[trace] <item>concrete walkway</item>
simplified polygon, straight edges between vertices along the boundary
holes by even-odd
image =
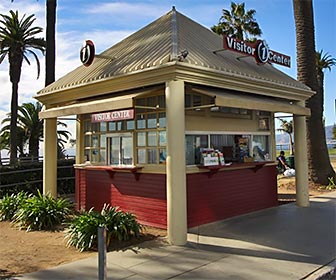
[[[137,247],[107,254],[107,279],[237,279],[241,280],[280,279],[288,280],[293,279],[316,279],[335,265],[336,237],[336,192],[311,199],[311,208],[299,208],[293,203],[198,227],[189,230],[187,246],[169,246],[164,239],[146,242]],[[90,258],[14,278],[27,280],[38,279],[98,279],[97,264],[97,257]]]

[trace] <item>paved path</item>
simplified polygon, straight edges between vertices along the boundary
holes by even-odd
[[[166,243],[165,238],[143,243],[138,247],[116,252],[107,253],[107,279],[227,279],[244,280],[281,279],[285,280],[298,279],[315,279],[321,274],[329,270],[335,265],[336,237],[335,227],[336,223],[336,191],[313,199],[309,208],[301,208],[292,203],[234,218],[190,229],[187,246],[171,246]],[[15,279],[31,280],[36,279],[97,279],[97,256],[19,277]]]

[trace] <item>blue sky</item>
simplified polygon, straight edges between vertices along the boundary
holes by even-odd
[[[89,39],[94,41],[97,54],[171,10],[174,5],[178,11],[207,27],[217,24],[223,9],[229,9],[231,0],[213,1],[181,0],[117,1],[99,0],[95,1],[83,0],[58,0],[57,13],[57,44],[56,79],[80,65],[79,56],[79,50],[84,40]],[[296,79],[296,54],[295,31],[292,0],[244,0],[247,9],[253,9],[257,11],[255,17],[263,32],[262,38],[266,40],[271,49],[292,57],[292,68],[275,66]],[[313,0],[314,8],[316,50],[327,52],[336,58],[336,0]],[[34,13],[37,18],[36,24],[45,28],[45,0],[17,0],[13,3],[9,0],[0,0],[0,14],[8,14],[10,9],[18,10],[20,14],[30,14]],[[19,87],[19,103],[34,101],[32,97],[44,86],[44,66],[41,73],[41,78],[36,81],[36,66],[33,62],[31,66],[24,64],[21,81]],[[335,124],[336,74],[334,69],[325,73],[325,104],[324,111],[327,125]],[[0,67],[0,121],[10,110],[11,86],[8,75],[8,65],[5,61]],[[41,64],[44,65],[44,60],[41,56]]]

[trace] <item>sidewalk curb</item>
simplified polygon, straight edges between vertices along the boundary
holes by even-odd
[[[306,277],[302,278],[302,280],[314,280],[331,279],[335,279],[333,278],[325,278],[323,277],[328,277],[328,275],[331,275],[336,273],[336,261],[334,258],[334,260],[327,264],[323,266],[311,274],[310,274]]]

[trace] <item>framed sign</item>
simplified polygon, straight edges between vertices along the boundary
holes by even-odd
[[[128,110],[113,111],[109,112],[105,112],[93,114],[91,116],[91,121],[92,123],[105,122],[110,122],[114,121],[127,120],[134,119],[134,109],[126,109]]]
[[[259,118],[258,126],[259,130],[269,130],[269,118],[267,117],[261,117],[263,118]]]

